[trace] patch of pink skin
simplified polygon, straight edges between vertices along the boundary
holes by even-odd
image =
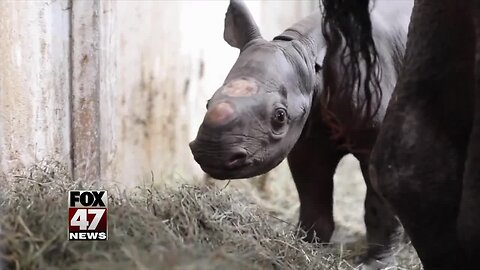
[[[258,89],[258,87],[256,83],[248,80],[242,79],[238,79],[230,82],[223,88],[222,93],[229,96],[234,97],[240,97],[251,96],[257,93]]]
[[[233,107],[230,103],[226,102],[223,102],[216,104],[213,108],[209,109],[205,117],[207,122],[211,124],[222,124],[226,122],[233,117],[235,111]]]

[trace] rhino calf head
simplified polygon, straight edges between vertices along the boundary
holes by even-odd
[[[272,41],[267,41],[262,38],[259,30],[243,1],[232,0],[226,14],[224,36],[225,41],[232,46],[240,49],[240,54],[223,84],[214,94],[207,104],[207,112],[195,140],[189,144],[194,157],[204,171],[211,176],[218,179],[230,179],[251,177],[267,172],[279,164],[288,154],[298,139],[308,117],[317,80],[315,61],[321,46],[318,39],[321,35],[319,20],[311,18],[309,23],[301,22]]]

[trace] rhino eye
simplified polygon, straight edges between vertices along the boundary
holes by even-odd
[[[274,121],[278,124],[284,124],[286,121],[288,117],[287,112],[285,109],[281,108],[277,108],[274,113],[274,118],[273,116]]]
[[[207,100],[206,107],[207,111],[209,106],[210,101],[210,100],[211,99]]]

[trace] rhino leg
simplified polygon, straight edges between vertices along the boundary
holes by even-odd
[[[317,240],[325,242],[329,241],[334,230],[333,207],[333,176],[338,163],[344,154],[338,151],[326,136],[313,136],[305,138],[302,136],[288,156],[289,166],[299,195],[300,203],[300,209],[299,226],[308,233],[304,240],[309,241]]]
[[[403,234],[403,230],[400,223],[386,202],[375,190],[372,185],[368,170],[369,162],[368,156],[363,158],[359,158],[362,172],[366,183],[367,189],[365,201],[365,214],[364,218],[367,234],[368,251],[362,262],[363,264],[363,269],[382,269],[390,265],[394,264],[394,254],[398,245],[400,238]]]
[[[407,97],[389,105],[392,112],[383,124],[383,129],[372,152],[370,172],[374,182],[384,198],[388,201],[401,221],[413,244],[420,258],[425,269],[470,269],[460,266],[463,262],[461,250],[459,246],[456,231],[456,221],[461,191],[461,180],[464,164],[466,147],[462,122],[458,120],[458,134],[456,138],[446,132],[452,129],[441,130],[433,122],[431,116],[423,111],[412,101],[414,97]]]

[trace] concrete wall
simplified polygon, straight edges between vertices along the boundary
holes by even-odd
[[[1,1],[0,6],[0,160],[1,171],[6,171],[20,164],[30,164],[44,158],[68,161],[70,157],[70,118],[69,93],[71,78],[70,65],[69,16],[69,3],[60,1],[53,2],[33,1]],[[70,166],[70,162],[65,162],[65,166]]]

